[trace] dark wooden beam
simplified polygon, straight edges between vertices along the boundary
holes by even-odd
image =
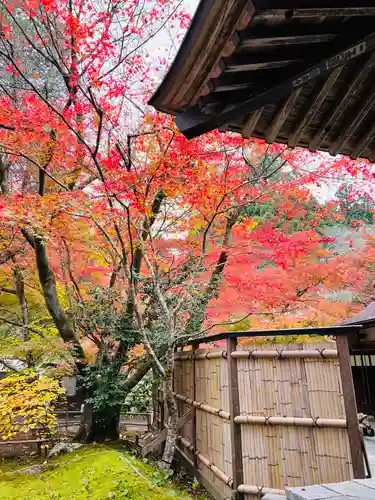
[[[266,25],[254,25],[250,24],[248,28],[239,32],[238,34],[241,42],[251,39],[265,38],[298,37],[310,35],[322,35],[331,34],[336,35],[342,33],[343,28],[348,24],[346,21],[340,21],[334,20],[337,22],[312,23],[310,24],[298,22],[294,24],[287,23]]]
[[[326,45],[322,46],[314,44],[303,46],[303,53],[301,53],[301,46],[295,45],[291,45],[286,48],[284,46],[260,47],[252,49],[237,48],[230,58],[228,58],[227,65],[231,64],[230,59],[234,59],[238,56],[256,58],[256,60],[279,60],[292,59],[297,60],[302,58],[305,60],[314,60],[317,55],[317,50],[319,50],[321,55],[326,55],[327,51]]]
[[[252,71],[245,71],[229,72],[225,71],[220,77],[211,81],[213,88],[215,92],[221,92],[236,89],[250,88],[257,89],[268,86],[271,78],[274,83],[282,81],[283,76],[296,74],[296,67],[298,63],[297,62],[293,65],[289,65],[282,73],[278,68],[268,69],[266,72],[260,71],[256,74]]]
[[[337,348],[338,350],[342,389],[347,423],[347,427],[350,447],[353,471],[353,475],[355,479],[361,479],[365,478],[364,459],[361,447],[361,432],[359,427],[356,401],[352,373],[351,361],[347,336],[341,336],[336,338]]]
[[[248,71],[280,68],[303,61],[301,58],[289,58],[285,56],[280,58],[272,54],[271,55],[257,56],[250,54],[239,54],[227,59],[225,70],[226,74],[230,73]]]
[[[243,65],[229,65],[226,69],[226,73],[231,73],[247,71],[252,71],[272,69],[285,67],[300,61],[303,59],[296,60],[294,59],[285,59],[283,60],[274,60],[266,61],[250,62]]]
[[[288,58],[294,58],[301,57],[301,50],[303,50],[303,57],[313,57],[317,50],[317,46],[321,50],[320,45],[326,45],[330,42],[352,33],[368,33],[372,32],[373,26],[373,20],[369,18],[362,19],[358,18],[345,18],[341,21],[333,17],[334,21],[326,23],[314,21],[310,24],[303,20],[297,20],[290,24],[287,22],[279,24],[265,25],[250,25],[248,29],[239,33],[240,43],[237,44],[236,52],[249,53],[259,56],[261,53],[268,54],[276,54],[281,53],[284,58],[286,47],[288,50]]]
[[[240,90],[247,90],[249,94],[249,89],[253,88],[255,86],[252,84],[247,82],[243,82],[243,83],[232,81],[234,82],[229,82],[227,79],[225,82],[221,82],[216,85],[218,86],[215,86],[215,91],[218,92],[228,92]]]
[[[309,148],[313,151],[318,150],[320,146],[335,125],[335,124],[347,107],[351,100],[355,99],[360,91],[362,83],[366,79],[373,68],[375,63],[375,52],[373,52],[363,61],[361,61],[353,71],[353,78],[348,86],[344,81],[344,90],[341,96],[332,106],[332,107],[322,121],[320,128],[316,133],[310,143]]]
[[[253,21],[259,21],[281,19],[304,19],[328,17],[341,18],[371,16],[375,16],[375,6],[353,7],[345,7],[329,8],[323,6],[318,8],[297,8],[281,9],[283,8],[265,10],[254,15]]]
[[[245,123],[242,129],[242,134],[245,139],[247,139],[251,137],[254,130],[258,122],[260,117],[263,113],[264,107],[262,107],[257,110],[251,113]]]
[[[301,47],[306,45],[315,44],[319,44],[329,42],[334,39],[336,35],[328,33],[329,34],[319,34],[307,35],[295,36],[273,37],[265,37],[254,39],[245,39],[241,42],[239,46],[240,50],[249,48],[260,49],[260,50],[265,47],[287,47],[293,45],[297,45]]]
[[[347,125],[343,127],[339,135],[329,149],[330,154],[335,155],[343,148],[355,130],[359,127],[362,122],[366,117],[373,107],[375,103],[375,88],[371,85],[361,103],[354,106],[353,113],[348,117],[346,121]]]
[[[354,7],[362,8],[367,7],[373,7],[373,0],[254,0],[257,10],[273,9],[277,8],[282,9],[310,9],[312,8],[317,9],[321,7],[324,8],[352,8],[354,3]]]
[[[319,85],[319,89],[316,93],[312,100],[308,103],[308,107],[303,109],[302,116],[299,117],[297,125],[288,140],[288,146],[295,148],[304,132],[315,116],[328,94],[331,90],[342,70],[342,66],[332,71],[326,80],[326,81]]]
[[[313,81],[350,61],[375,48],[375,32],[351,43],[349,41],[354,35],[349,33],[346,37],[346,49],[334,50],[320,61],[314,64],[310,61],[307,62],[305,69],[277,84],[270,81],[267,88],[259,88],[249,91],[249,96],[245,101],[234,105],[227,106],[222,113],[214,116],[203,113],[197,106],[189,109],[185,112],[177,114],[176,123],[179,128],[186,137],[192,138],[219,127],[229,122],[237,120],[257,109],[268,104],[276,102],[281,98],[290,93],[295,89],[303,86],[307,83]],[[341,38],[333,45],[336,47],[343,44],[344,40]]]
[[[291,93],[278,110],[268,128],[265,133],[266,142],[271,143],[275,140],[279,132],[290,112],[293,108],[303,88],[298,88]]]
[[[249,93],[249,89],[241,89],[230,92],[231,93],[217,92],[215,91],[211,93],[201,97],[199,103],[202,108],[207,105],[214,104],[218,105],[219,104],[224,105],[233,104],[233,105],[239,102],[245,101],[248,97]]]

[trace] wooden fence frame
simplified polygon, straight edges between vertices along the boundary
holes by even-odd
[[[271,331],[233,332],[191,339],[176,346],[175,353],[176,359],[191,359],[193,363],[194,382],[193,389],[193,400],[175,393],[176,398],[186,402],[196,411],[197,407],[208,412],[229,420],[230,424],[232,459],[232,477],[230,477],[213,464],[196,449],[197,432],[195,413],[193,417],[193,435],[191,444],[186,438],[179,436],[178,457],[213,497],[218,500],[224,500],[228,498],[198,469],[197,462],[201,461],[207,465],[216,477],[220,479],[232,489],[231,499],[236,500],[242,500],[246,493],[262,496],[267,493],[281,494],[279,490],[243,484],[244,472],[242,453],[241,424],[239,395],[238,390],[238,379],[237,360],[243,357],[302,357],[301,352],[292,351],[284,352],[261,351],[253,352],[236,351],[239,338],[253,337],[317,335],[336,337],[337,351],[329,350],[320,353],[304,352],[304,357],[338,357],[342,384],[346,420],[330,420],[325,422],[306,418],[302,419],[279,418],[279,424],[286,425],[297,425],[337,427],[347,427],[354,479],[365,479],[363,440],[359,426],[356,401],[352,376],[350,355],[348,339],[348,335],[358,335],[361,329],[361,325],[350,326],[279,330]],[[196,374],[195,359],[212,359],[224,356],[228,362],[229,400],[229,414],[223,410],[216,409],[195,400],[196,396],[195,387]],[[198,354],[194,354],[201,343],[207,344],[226,339],[226,351]],[[183,449],[184,447],[194,455],[194,461],[188,458]],[[184,346],[191,346],[191,351],[184,351]],[[269,419],[258,423],[270,424]]]

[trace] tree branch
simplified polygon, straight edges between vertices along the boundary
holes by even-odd
[[[24,325],[21,324],[7,319],[8,318],[0,317],[0,321],[10,325],[22,328],[24,328]],[[43,338],[45,338],[44,334],[42,332],[35,329],[31,327],[27,326],[27,330],[40,336]]]

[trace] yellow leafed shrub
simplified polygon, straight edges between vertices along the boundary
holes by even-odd
[[[58,381],[48,377],[39,375],[38,373],[30,371],[26,373],[10,375],[0,381],[0,438],[4,440],[10,440],[20,433],[27,433],[34,430],[38,436],[51,434],[55,431],[57,421],[55,411],[55,405],[60,394],[64,394],[64,389],[60,386]]]

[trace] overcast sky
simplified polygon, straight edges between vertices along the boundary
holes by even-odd
[[[177,40],[173,35],[173,31],[168,24],[165,28],[158,33],[149,43],[147,47],[151,57],[155,60],[160,57],[166,57],[171,64],[183,39],[182,37]],[[200,0],[182,0],[181,8],[188,13],[192,17],[194,14]],[[164,76],[160,73],[160,80]]]

